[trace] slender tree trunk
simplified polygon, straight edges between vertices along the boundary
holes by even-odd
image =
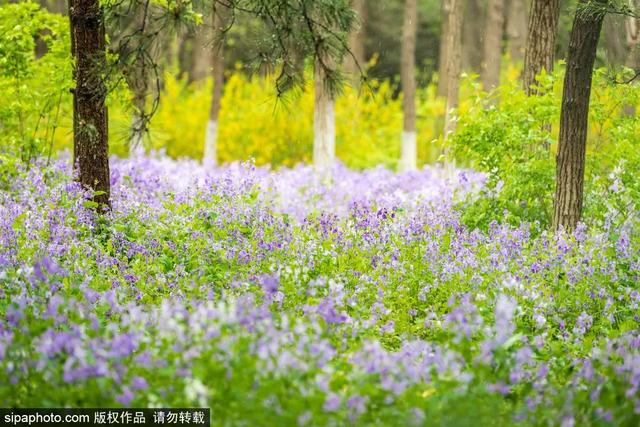
[[[534,88],[537,77],[543,69],[550,73],[553,69],[555,54],[555,47],[560,9],[559,6],[559,0],[533,0],[528,27],[527,42],[525,52],[525,58],[523,80],[524,88],[528,96],[536,92]]]
[[[450,8],[448,23],[449,29],[446,39],[447,59],[446,76],[447,74],[447,96],[444,135],[445,140],[455,131],[456,121],[454,111],[458,107],[461,64],[461,41],[462,19],[462,0],[449,0]]]
[[[213,167],[218,163],[217,146],[219,123],[219,115],[224,85],[224,70],[225,66],[224,51],[224,42],[223,38],[226,25],[226,10],[220,4],[216,4],[213,14],[213,27],[215,42],[213,49],[213,72],[213,89],[211,107],[206,131],[204,148],[203,163]]]
[[[448,28],[448,24],[450,5],[450,0],[442,0],[441,5],[441,16],[442,22],[441,26],[439,50],[438,65],[438,85],[437,92],[438,96],[446,97],[447,93],[447,82],[446,78],[447,70],[447,52],[446,39],[449,32]]]
[[[625,60],[625,66],[634,69],[640,68],[640,53],[638,49],[640,42],[640,19],[633,17],[626,17],[625,22],[625,31],[627,52]],[[640,6],[640,0],[629,0],[629,4],[632,10],[637,10]]]
[[[606,55],[607,62],[612,66],[624,64],[628,53],[625,39],[627,35],[627,18],[620,15],[611,14],[604,17],[602,32],[602,38],[601,42],[604,46]]]
[[[148,93],[148,74],[145,66],[142,60],[138,60],[134,70],[135,74],[133,83],[131,87],[133,90],[133,102],[134,110],[132,119],[131,138],[129,145],[129,154],[132,156],[145,153],[144,143],[143,139],[147,130],[146,117],[146,101]]]
[[[207,78],[208,75],[212,66],[212,57],[209,46],[212,36],[210,29],[205,25],[204,25],[197,28],[193,39],[190,77],[190,81],[195,82],[199,82]],[[216,8],[219,8],[218,4],[216,4]]]
[[[315,166],[327,177],[330,175],[335,158],[335,122],[334,99],[328,91],[325,82],[325,74],[319,60],[316,60],[314,75],[314,132],[313,161]]]
[[[638,47],[640,43],[640,19],[632,17],[626,17],[625,24],[625,29],[627,53],[625,60],[625,66],[636,71],[640,69],[640,51]],[[636,115],[636,106],[631,104],[625,104],[623,108],[623,115],[630,117]],[[633,10],[637,10],[640,2],[639,0],[630,0],[629,3]]]
[[[364,48],[365,28],[365,24],[367,17],[366,0],[353,0],[352,3],[353,8],[357,15],[359,24],[349,35],[349,41],[348,41],[350,53],[347,53],[344,63],[345,71],[350,75],[355,86],[359,86],[361,79],[361,75],[366,65],[366,60]]]
[[[192,53],[194,48],[195,36],[192,32],[188,32],[178,36],[178,55],[179,75],[182,76],[186,75],[189,81],[192,82],[192,63],[193,57]]]
[[[482,80],[485,91],[489,91],[498,86],[500,82],[500,71],[502,55],[502,45],[504,21],[504,0],[489,0],[487,14],[484,44],[484,57],[482,71]]]
[[[129,142],[129,155],[132,157],[145,152],[143,140],[146,129],[146,102],[148,94],[148,86],[149,80],[148,71],[143,56],[138,54],[137,50],[141,48],[142,41],[133,39],[134,47],[134,54],[136,58],[128,75],[128,83],[133,93],[133,103],[134,109],[131,128],[131,138]],[[144,22],[145,18],[144,9],[144,5],[139,4],[135,19],[135,24],[137,28],[145,28]],[[144,38],[144,33],[139,36]]]
[[[402,137],[400,167],[400,171],[410,171],[417,169],[417,155],[416,108],[415,95],[416,89],[415,66],[415,55],[417,31],[418,10],[417,9],[417,0],[405,0],[404,21],[402,31],[401,62],[401,81],[403,93],[403,113],[404,117]]]
[[[459,90],[461,58],[462,6],[462,0],[450,0],[449,27],[449,31],[447,35],[447,96],[445,108],[445,121],[444,130],[445,152],[445,172],[449,178],[453,178],[455,165],[454,159],[452,159],[450,148],[447,143],[448,138],[455,131],[457,120],[455,111],[458,107],[459,97]]]
[[[603,14],[577,12],[575,17],[570,39],[563,93],[556,171],[556,186],[553,223],[554,229],[574,230],[582,215],[585,158],[588,123],[588,114],[594,62],[603,19]],[[597,0],[602,3],[607,0]]]
[[[73,91],[74,97],[74,164],[78,169],[78,179],[83,187],[94,191],[93,201],[97,203],[99,210],[110,209],[110,182],[108,148],[108,124],[107,109],[105,104],[106,90],[102,74],[106,66],[105,55],[105,31],[102,11],[98,0],[70,0],[69,12],[71,28],[71,50],[75,60],[74,78],[76,86]]]
[[[464,25],[461,30],[461,70],[477,73],[481,73],[483,58],[483,50],[485,34],[485,23],[486,15],[485,0],[463,0],[461,7],[461,14]]]
[[[526,0],[509,0],[505,2],[507,7],[506,14],[506,30],[509,50],[509,54],[511,61],[516,62],[522,61],[524,57],[527,37],[527,23],[528,21]]]

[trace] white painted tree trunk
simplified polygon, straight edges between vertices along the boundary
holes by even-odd
[[[206,130],[203,163],[207,166],[217,166],[217,150],[218,128],[218,121],[209,119]]]
[[[402,29],[401,56],[401,85],[403,93],[403,129],[401,141],[401,153],[399,165],[399,170],[403,172],[415,170],[417,165],[416,130],[416,98],[415,56],[418,16],[418,4],[417,0],[405,0],[404,19]]]
[[[417,131],[402,131],[401,149],[400,170],[402,172],[413,171],[417,169]]]
[[[322,71],[320,66],[316,65],[315,77],[314,130],[313,163],[316,168],[327,177],[331,175],[331,170],[335,160],[335,120],[334,101],[331,96],[326,90]]]
[[[459,84],[461,61],[461,42],[463,5],[462,0],[447,0],[448,4],[448,32],[445,36],[445,40],[447,51],[447,96],[445,108],[445,119],[444,134],[445,150],[444,154],[445,158],[445,173],[450,179],[454,179],[455,167],[455,161],[452,156],[451,149],[448,139],[455,131],[457,123],[456,111],[459,103]]]

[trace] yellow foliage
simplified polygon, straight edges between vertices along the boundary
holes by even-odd
[[[309,83],[304,89],[279,99],[276,94],[273,78],[247,77],[238,71],[228,76],[224,90],[219,120],[218,156],[221,162],[240,161],[252,159],[259,165],[288,166],[311,161],[313,138],[313,85]],[[347,85],[336,99],[336,152],[339,159],[351,168],[360,169],[382,164],[395,169],[400,155],[400,140],[402,128],[402,96],[392,82],[371,80],[358,89]],[[205,132],[209,114],[212,90],[212,80],[191,84],[170,74],[165,74],[159,108],[151,122],[146,145],[156,150],[162,150],[172,157],[202,158]],[[417,90],[417,120],[419,165],[437,161],[442,150],[442,130],[444,125],[445,105],[444,99],[437,97],[435,83]],[[630,85],[606,85],[603,77],[595,79],[591,105],[590,140],[594,141],[615,129],[623,107],[619,99],[629,99]],[[109,99],[110,141],[110,152],[122,156],[127,156],[131,119],[130,94],[121,90]],[[464,75],[461,81],[459,115],[471,114],[478,109],[486,108],[482,88],[476,75]],[[66,109],[60,120],[54,143],[55,149],[72,148],[71,113]],[[500,97],[500,92],[510,93],[522,84],[519,80],[519,67],[507,64],[502,73],[503,84],[493,96]],[[555,99],[560,100],[562,88],[562,66],[554,84]],[[558,125],[556,118],[552,124],[556,134]],[[512,100],[506,99],[500,102],[508,104]]]
[[[218,155],[221,162],[252,159],[259,165],[291,166],[302,161],[309,162],[312,157],[313,131],[313,88],[310,84],[298,93],[286,95],[283,99],[277,99],[273,79],[257,77],[250,78],[235,72],[226,80],[219,119]],[[402,116],[401,97],[393,96],[396,89],[390,82],[371,81],[358,90],[347,85],[336,100],[336,150],[338,158],[350,167],[359,169],[381,164],[394,167],[399,156]],[[164,149],[171,157],[184,157],[201,158],[213,83],[190,84],[171,75],[166,75],[160,106],[150,125],[151,145],[154,149]],[[417,97],[419,158],[422,163],[434,161],[438,155],[435,141],[439,137],[443,123],[444,102],[436,97],[436,85],[431,85],[418,91]],[[112,119],[121,115],[116,112]]]

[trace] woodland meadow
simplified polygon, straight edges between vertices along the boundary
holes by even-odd
[[[640,0],[0,0],[0,408],[208,408],[212,426],[640,426]]]

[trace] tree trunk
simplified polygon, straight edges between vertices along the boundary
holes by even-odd
[[[516,62],[522,61],[524,57],[527,34],[527,24],[528,20],[527,15],[527,4],[526,0],[511,0],[506,2],[507,7],[506,16],[507,21],[506,30],[509,49],[509,54],[511,61]]]
[[[330,175],[335,158],[335,123],[334,100],[328,91],[325,84],[325,73],[321,65],[319,60],[316,59],[314,74],[314,139],[313,162],[317,169],[327,177]]]
[[[640,68],[640,53],[638,46],[640,43],[640,19],[632,17],[625,17],[625,30],[627,53],[625,60],[625,66],[637,72]],[[628,117],[634,116],[636,113],[636,109],[635,105],[626,103],[623,107],[623,114]],[[631,0],[629,5],[633,7],[633,10],[637,10],[640,2],[639,0]]]
[[[215,42],[213,49],[212,61],[213,65],[212,75],[213,79],[212,99],[205,137],[203,163],[213,167],[218,164],[217,146],[219,123],[219,115],[224,85],[224,70],[225,66],[224,53],[224,42],[223,38],[226,25],[226,11],[222,5],[216,4],[213,14],[213,27]]]
[[[450,5],[450,0],[442,0],[441,7],[441,16],[442,22],[441,27],[438,62],[438,83],[437,92],[438,96],[446,97],[447,93],[446,66],[447,68],[447,53],[446,38],[449,31],[448,28],[448,24]]]
[[[209,44],[212,37],[210,29],[205,25],[197,28],[193,40],[192,51],[191,68],[189,76],[191,82],[199,82],[206,79],[212,66],[212,56],[210,53],[210,49]],[[216,8],[218,8],[218,4],[216,2]],[[213,13],[215,17],[217,13]]]
[[[131,85],[133,92],[133,104],[134,108],[131,131],[131,138],[129,144],[129,152],[130,156],[134,156],[145,153],[143,138],[147,130],[146,106],[146,102],[148,91],[148,74],[145,65],[141,59],[137,59],[134,71],[133,81]]]
[[[71,28],[71,50],[75,60],[74,78],[76,86],[73,90],[74,98],[74,164],[78,169],[78,179],[82,186],[97,193],[93,195],[93,201],[97,203],[99,210],[110,209],[110,182],[108,148],[108,126],[107,109],[105,104],[106,88],[102,74],[106,66],[105,55],[105,31],[102,11],[98,0],[70,0],[69,12]]]
[[[353,8],[357,15],[358,24],[354,30],[349,34],[349,39],[348,43],[350,52],[346,55],[344,63],[345,71],[350,75],[355,86],[359,86],[361,75],[366,65],[364,46],[366,14],[367,13],[365,0],[353,0],[352,3]]]
[[[481,73],[483,58],[483,49],[485,34],[485,28],[486,10],[484,0],[463,0],[461,6],[461,14],[464,25],[461,30],[461,70],[477,73]]]
[[[415,170],[417,166],[416,102],[415,101],[416,84],[415,71],[415,55],[417,31],[418,10],[417,9],[417,0],[405,0],[404,21],[402,31],[401,62],[401,80],[403,95],[403,113],[404,119],[402,137],[400,167],[400,171],[408,171]]]
[[[543,69],[550,73],[553,69],[555,54],[555,47],[559,16],[560,9],[559,4],[559,0],[533,0],[528,27],[527,44],[526,43],[523,83],[525,91],[529,96],[536,92],[534,88],[536,81],[536,77],[540,74]]]
[[[179,71],[178,69],[179,76],[186,76],[191,83],[192,81],[192,63],[193,57],[192,53],[194,48],[195,40],[195,34],[188,32],[182,35],[178,34],[178,65]]]
[[[604,17],[602,32],[602,39],[601,43],[604,45],[607,62],[612,66],[624,64],[628,53],[625,39],[627,35],[627,18],[621,15],[611,14]]]
[[[447,60],[446,74],[447,78],[447,95],[444,134],[445,141],[455,129],[456,125],[456,121],[453,110],[457,109],[459,100],[459,84],[461,64],[461,41],[462,19],[462,0],[449,0],[450,8],[448,23],[449,30],[446,38]]]
[[[640,53],[638,50],[638,46],[640,43],[640,19],[628,16],[625,20],[625,30],[627,53],[625,60],[625,66],[637,70],[640,66]],[[629,3],[633,10],[637,10],[640,6],[640,0],[630,0]]]
[[[489,91],[498,86],[500,82],[500,71],[502,55],[502,44],[504,20],[504,0],[489,0],[487,13],[485,37],[484,42],[484,57],[482,71],[482,80],[485,91]]]
[[[144,56],[139,54],[142,42],[141,40],[133,39],[134,49],[133,53],[136,58],[127,77],[129,86],[133,93],[133,102],[134,110],[132,119],[131,134],[131,138],[129,142],[129,153],[130,157],[145,153],[143,138],[147,130],[146,115],[146,102],[148,94],[148,86],[149,80],[148,71],[144,60]],[[144,5],[140,4],[136,13],[135,21],[136,28],[145,28],[144,22],[145,18]],[[140,38],[145,36],[141,33]]]
[[[597,13],[583,13],[577,12],[575,17],[570,37],[569,47],[563,93],[556,170],[556,186],[553,225],[556,230],[563,228],[569,231],[574,230],[582,215],[585,158],[588,123],[588,114],[593,71],[597,47],[604,15]]]

